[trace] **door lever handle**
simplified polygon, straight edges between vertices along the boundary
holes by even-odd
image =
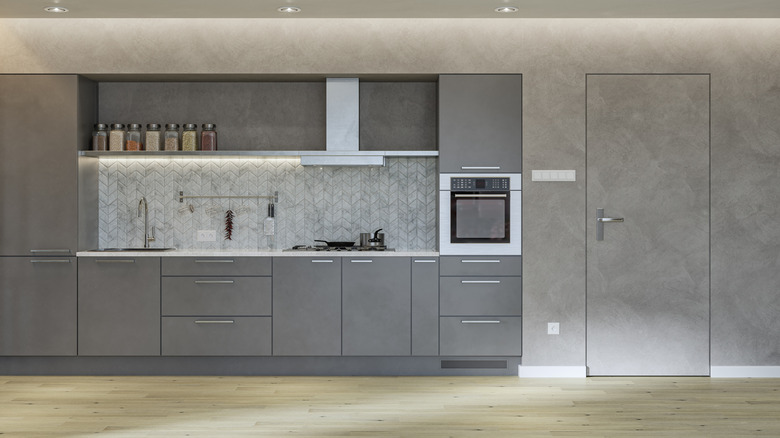
[[[604,241],[604,223],[620,223],[624,222],[624,218],[608,217],[604,217],[604,208],[597,208],[597,218],[596,216],[597,224],[597,232],[596,241]]]

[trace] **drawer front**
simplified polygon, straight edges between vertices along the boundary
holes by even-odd
[[[522,256],[442,256],[440,259],[440,275],[445,276],[480,276],[484,275],[489,276],[493,275],[514,276],[518,276],[522,274]]]
[[[162,277],[162,312],[163,316],[220,315],[251,316],[270,316],[272,311],[272,284],[271,277]]]
[[[469,315],[504,315],[517,316],[522,315],[522,277],[440,277],[440,314],[448,316]]]
[[[193,275],[198,276],[256,276],[271,275],[272,271],[270,257],[162,257],[162,275],[175,276]]]
[[[440,322],[440,355],[445,356],[520,356],[522,352],[522,322],[520,317],[441,317]]]
[[[271,354],[271,338],[272,322],[270,317],[162,317],[162,356],[265,356]]]

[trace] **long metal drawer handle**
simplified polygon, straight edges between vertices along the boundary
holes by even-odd
[[[96,263],[135,263],[135,259],[98,259],[97,258]]]
[[[195,324],[233,324],[236,322],[233,320],[197,320],[196,319]]]
[[[460,261],[463,263],[500,263],[500,260],[473,260],[475,259],[469,260],[464,260],[466,259]]]
[[[34,259],[29,261],[32,263],[71,263],[71,260],[67,259],[54,259],[38,260]]]
[[[333,260],[328,260],[318,259],[314,259],[316,260],[311,260],[312,263],[332,263],[335,261]]]
[[[505,198],[508,196],[505,194],[455,194],[454,197],[459,198]]]
[[[71,253],[71,249],[34,249],[29,251],[32,253]]]
[[[195,280],[194,283],[197,284],[234,284],[234,280]]]
[[[195,262],[196,263],[234,263],[234,260],[200,260],[196,259]]]
[[[461,280],[462,285],[463,284],[499,284],[502,282],[499,280]]]
[[[351,260],[351,263],[371,263],[374,261],[372,260]]]
[[[414,260],[414,263],[436,263],[436,260],[432,260],[423,259],[419,260]]]
[[[499,324],[502,322],[499,320],[461,320],[462,325],[463,324]]]
[[[461,166],[462,171],[463,170],[499,170],[502,168],[499,166]]]

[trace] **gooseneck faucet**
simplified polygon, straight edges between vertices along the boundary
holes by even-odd
[[[139,203],[138,208],[138,218],[143,214],[144,222],[144,248],[149,248],[149,242],[155,241],[154,231],[154,227],[152,227],[152,234],[150,237],[148,230],[148,204],[146,198],[142,197]]]

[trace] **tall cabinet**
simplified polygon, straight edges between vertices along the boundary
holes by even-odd
[[[90,128],[96,113],[96,86],[91,82],[73,75],[0,75],[0,177],[0,334],[0,355],[76,355],[76,252],[79,246],[78,212],[79,208],[77,149],[88,144]]]

